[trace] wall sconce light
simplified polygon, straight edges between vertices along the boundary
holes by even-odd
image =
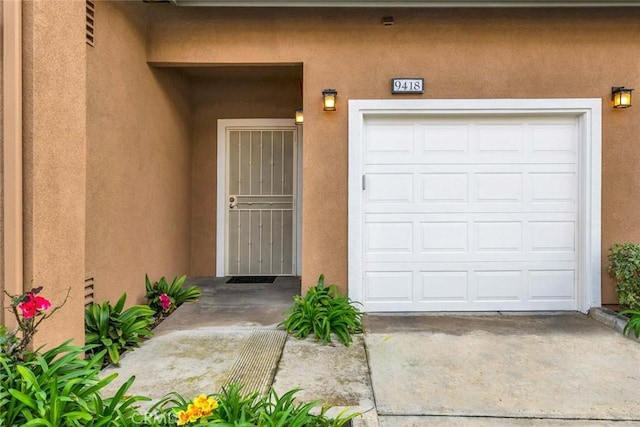
[[[324,104],[324,111],[335,111],[336,109],[336,105],[337,91],[334,89],[326,89],[322,92],[324,101],[323,106]]]
[[[298,125],[302,125],[303,123],[304,118],[303,115],[303,109],[301,108],[299,108],[295,110],[295,124]]]
[[[635,89],[630,89],[623,87],[612,87],[612,99],[614,108],[627,108],[632,106],[632,91]]]

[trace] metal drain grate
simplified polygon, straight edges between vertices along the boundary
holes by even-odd
[[[242,386],[244,392],[258,392],[262,394],[268,393],[274,379],[277,368],[287,336],[286,332],[282,330],[268,329],[261,329],[253,332],[243,348],[240,355],[233,366],[227,379],[226,384],[236,383]]]

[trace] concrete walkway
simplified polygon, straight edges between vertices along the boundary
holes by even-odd
[[[352,424],[363,426],[573,426],[640,426],[640,345],[582,314],[509,315],[495,313],[475,315],[366,315],[365,320],[367,334],[357,337],[349,348],[338,344],[323,346],[311,340],[287,339],[278,362],[273,365],[273,388],[280,394],[293,388],[301,388],[297,398],[307,401],[319,399],[335,407],[336,412],[346,407],[364,414]],[[245,345],[256,330],[275,329],[300,286],[298,280],[279,278],[272,284],[226,284],[222,279],[197,279],[191,281],[203,288],[203,296],[199,302],[182,306],[156,329],[156,336],[138,349],[123,356],[120,367],[107,369],[121,374],[111,386],[112,392],[131,375],[137,376],[131,392],[158,399],[170,391],[178,391],[186,397],[219,391],[237,362],[247,350]]]

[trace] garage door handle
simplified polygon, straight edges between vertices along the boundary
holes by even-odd
[[[364,175],[362,175],[362,190],[365,190],[366,188],[366,176]]]

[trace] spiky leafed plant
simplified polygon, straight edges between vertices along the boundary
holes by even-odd
[[[187,276],[175,277],[170,284],[163,276],[159,281],[151,283],[147,274],[145,277],[146,298],[150,307],[155,311],[156,315],[161,316],[168,314],[184,303],[197,301],[201,295],[201,290],[196,286],[183,286]],[[170,304],[166,309],[163,305],[167,306],[162,300],[162,294],[169,298]]]
[[[362,312],[354,305],[359,303],[351,300],[347,297],[339,294],[338,289],[336,285],[325,286],[325,280],[324,275],[320,275],[317,285],[309,289],[304,297],[300,296],[294,297],[294,304],[286,311],[287,317],[279,326],[284,326],[287,332],[298,338],[304,338],[312,334],[317,339],[325,343],[331,342],[331,333],[335,334],[346,347],[352,342],[352,335],[363,331],[362,320]]]

